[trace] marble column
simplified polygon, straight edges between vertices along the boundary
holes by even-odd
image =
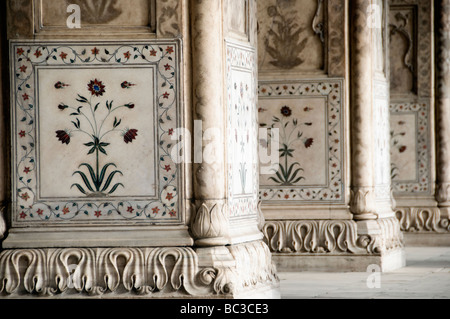
[[[193,89],[193,95],[194,121],[196,121],[194,136],[194,182],[195,212],[190,226],[198,246],[213,246],[226,244],[227,225],[225,199],[225,166],[223,161],[224,157],[225,115],[223,90],[224,80],[224,72],[222,63],[217,62],[222,61],[224,41],[222,29],[222,1],[218,0],[205,1],[193,0],[191,4],[192,25]]]
[[[437,197],[438,205],[441,211],[442,217],[446,217],[448,224],[448,219],[450,207],[450,0],[441,0],[439,13],[436,18],[438,22],[437,39],[437,72],[436,95],[436,126],[437,130],[436,134],[437,140]]]
[[[7,148],[6,130],[5,125],[0,125],[0,241],[4,236],[7,230],[5,213],[6,209],[7,189],[7,166],[6,162],[7,154],[6,150]],[[5,123],[6,121],[5,112],[8,99],[7,98],[8,94],[7,93],[8,88],[7,81],[3,80],[9,78],[5,67],[0,75],[0,122]],[[7,42],[4,36],[5,25],[6,23],[6,19],[4,19],[6,15],[6,3],[3,3],[0,8],[3,13],[1,15],[0,30],[3,34],[1,34],[0,47],[0,58],[5,59],[7,55]]]
[[[379,256],[379,262],[383,271],[404,266],[403,241],[398,222],[393,211],[393,200],[391,192],[390,167],[389,80],[389,70],[387,36],[387,27],[388,5],[386,0],[356,0],[351,3],[351,87],[351,140],[352,144],[351,165],[352,179],[350,209],[357,224],[358,233],[360,240],[365,241],[366,248],[369,253]]]
[[[353,59],[351,67],[351,138],[352,152],[351,156],[352,166],[352,178],[351,201],[350,206],[355,220],[372,220],[377,218],[372,206],[374,186],[372,141],[373,128],[372,113],[373,94],[371,85],[373,75],[372,62],[373,56],[371,35],[372,31],[367,24],[368,18],[367,12],[371,1],[363,0],[352,1],[351,14],[351,55]]]

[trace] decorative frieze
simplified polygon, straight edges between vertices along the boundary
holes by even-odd
[[[374,222],[378,231],[371,234],[360,234],[356,221],[344,220],[307,220],[285,221],[267,221],[263,229],[264,239],[272,252],[278,254],[301,255],[310,255],[314,254],[327,255],[358,255],[377,254],[398,248],[403,247],[401,233],[398,227],[398,221],[394,218],[388,218],[386,219],[380,219]]]
[[[429,208],[420,208],[412,207],[410,208],[400,208],[396,209],[396,215],[400,223],[401,230],[405,232],[409,232],[413,233],[418,232],[423,232],[446,233],[450,233],[450,221],[448,217],[442,216],[439,207]]]
[[[91,248],[3,250],[0,255],[0,295],[14,297],[29,295],[36,295],[44,297],[62,296],[66,298],[93,297],[111,298],[124,297],[144,297],[161,298],[176,297],[180,298],[214,296],[222,297],[231,296],[265,285],[273,287],[278,286],[278,278],[267,247],[261,242],[254,242],[230,247],[230,252],[235,261],[235,266],[230,268],[200,267],[197,254],[193,249],[180,247],[154,248]]]
[[[367,245],[366,238],[358,237],[356,222],[347,220],[307,220],[285,221],[272,221],[267,221],[263,229],[265,240],[272,252],[281,253],[304,254],[358,254],[367,253],[366,249]]]

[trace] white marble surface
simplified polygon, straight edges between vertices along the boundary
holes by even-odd
[[[406,247],[406,267],[390,272],[381,274],[381,287],[372,289],[367,287],[367,279],[369,274],[364,272],[352,273],[296,272],[279,272],[281,295],[282,299],[381,299],[413,298],[426,299],[450,299],[450,247]]]

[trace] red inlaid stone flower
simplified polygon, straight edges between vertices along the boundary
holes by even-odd
[[[292,110],[287,106],[283,106],[281,109],[281,114],[286,117],[288,117],[292,115]]]
[[[102,81],[95,79],[96,80],[91,80],[89,84],[88,85],[88,89],[91,93],[93,95],[97,96],[102,96],[105,91],[105,85],[103,85]]]
[[[309,138],[305,140],[304,144],[306,148],[308,148],[312,146],[314,141],[314,139],[313,138]]]
[[[128,144],[128,143],[132,143],[133,140],[136,139],[137,134],[138,130],[134,129],[129,129],[125,132],[124,137],[124,142]]]
[[[68,145],[70,142],[70,135],[64,130],[59,130],[57,131],[56,132],[56,136],[60,142],[61,141],[63,145],[64,143]]]

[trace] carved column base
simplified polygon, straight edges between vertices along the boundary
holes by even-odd
[[[386,271],[404,266],[402,235],[397,221],[394,217],[383,219],[362,221],[344,220],[284,220],[280,221],[268,220],[263,229],[264,239],[273,254],[278,270],[285,271],[365,271],[370,264],[377,264]]]
[[[350,210],[354,216],[354,220],[373,220],[377,219],[377,215],[375,210],[373,206],[373,188],[356,187],[351,190],[351,195]]]
[[[39,297],[88,298],[236,298],[250,290],[266,288],[266,295],[277,296],[276,288],[279,282],[272,264],[269,249],[261,242],[254,242],[210,251],[210,261],[216,259],[217,262],[206,262],[205,250],[199,254],[191,248],[183,247],[151,248],[85,248],[5,250],[0,253],[0,296],[8,298]]]
[[[198,200],[196,203],[193,210],[195,212],[191,222],[191,231],[195,239],[195,246],[206,247],[221,246],[229,244],[228,236],[229,232],[228,228],[229,228],[227,216],[227,206],[224,200],[208,200],[202,201]]]

